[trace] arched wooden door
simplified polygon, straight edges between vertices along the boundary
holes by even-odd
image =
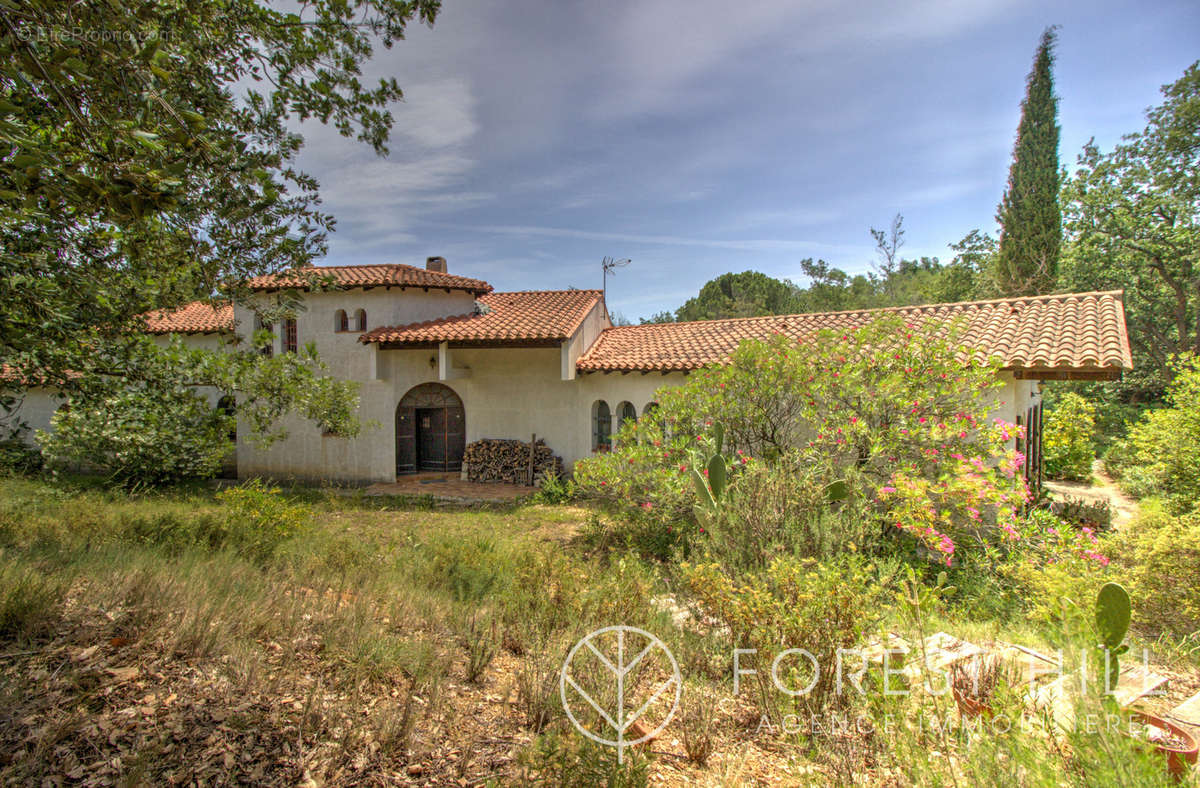
[[[396,410],[396,470],[398,475],[423,471],[456,471],[461,469],[465,446],[465,411],[461,400],[453,390],[439,383],[426,383],[415,387],[405,394]]]

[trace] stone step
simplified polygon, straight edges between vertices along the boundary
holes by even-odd
[[[1167,715],[1175,720],[1198,729],[1200,729],[1200,692],[1198,692],[1187,700],[1167,713]]]

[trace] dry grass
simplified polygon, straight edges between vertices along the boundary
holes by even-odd
[[[265,559],[248,557],[215,536],[228,512],[205,490],[140,497],[54,486],[39,481],[0,479],[0,782],[7,784],[160,784],[371,785],[593,784],[741,785],[746,784],[962,784],[1023,769],[1031,784],[1084,784],[1099,771],[1079,771],[1066,756],[1046,767],[1043,743],[1020,742],[999,755],[986,743],[959,743],[940,761],[928,755],[937,743],[921,736],[840,735],[818,741],[768,728],[749,695],[730,699],[728,634],[672,619],[649,600],[679,591],[668,570],[627,555],[591,555],[571,542],[588,511],[548,505],[456,510],[302,490],[292,496],[305,506],[307,523]],[[681,716],[623,766],[570,731],[558,700],[558,671],[566,651],[582,635],[615,622],[643,627],[662,636],[677,654],[689,689]],[[891,709],[902,717],[920,704]]]

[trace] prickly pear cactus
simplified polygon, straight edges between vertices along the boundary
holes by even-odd
[[[1102,669],[1107,665],[1107,680],[1106,689],[1110,690],[1115,687],[1120,673],[1119,656],[1127,650],[1127,646],[1123,644],[1131,619],[1131,602],[1128,592],[1119,584],[1110,582],[1103,585],[1097,595],[1095,617],[1100,643],[1100,665]]]
[[[724,428],[719,422],[712,425],[712,444],[715,451],[709,456],[696,456],[696,460],[692,465],[692,479],[697,493],[697,514],[706,522],[714,514],[722,499],[727,485],[727,470],[725,460],[721,452],[724,439]]]

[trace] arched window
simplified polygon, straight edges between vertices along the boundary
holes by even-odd
[[[362,332],[367,330],[367,319],[365,309],[358,309],[355,314],[356,330]]]
[[[349,330],[348,318],[345,310],[340,309],[335,312],[334,319],[336,332],[345,332]]]
[[[611,439],[612,429],[611,412],[606,402],[602,400],[598,400],[593,404],[592,412],[593,452],[599,452],[608,451],[611,447]]]
[[[616,436],[620,432],[627,422],[637,423],[637,415],[636,410],[632,403],[628,401],[623,401],[617,405],[615,416],[616,420],[615,429],[613,430],[614,436],[614,445],[616,441]]]
[[[637,414],[635,406],[630,401],[623,401],[617,406],[616,413],[617,422],[615,432],[619,432],[626,422],[637,422]]]

